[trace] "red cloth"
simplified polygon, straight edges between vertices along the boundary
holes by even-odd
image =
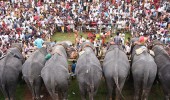
[[[143,36],[142,35],[139,39],[140,44],[141,43],[144,43],[145,41],[145,37]]]
[[[34,16],[34,20],[38,20],[40,18],[38,16]]]

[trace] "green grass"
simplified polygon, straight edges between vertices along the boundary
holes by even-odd
[[[69,92],[68,99],[71,100],[81,100],[80,94],[79,91],[78,83],[77,83],[76,79],[73,79],[71,82],[71,83],[69,87]],[[127,80],[124,86],[122,93],[126,100],[133,100],[134,90],[133,86],[133,82],[131,80]],[[151,91],[149,95],[149,100],[163,100],[163,94],[160,84],[154,84],[152,87]],[[103,80],[102,78],[100,86],[96,95],[94,98],[94,100],[106,100],[107,96],[107,88],[105,82],[104,78]],[[115,97],[115,93],[113,93],[113,97]]]
[[[56,41],[54,40],[58,41],[61,41],[68,40],[74,43],[75,40],[74,33],[60,33],[59,32],[55,33],[52,37],[52,41]],[[78,34],[81,35],[85,38],[87,37],[87,34],[81,33]]]
[[[74,33],[60,33],[59,32],[55,33],[52,37],[52,41],[56,41],[54,40],[58,41],[61,41],[68,40],[74,43],[75,41]],[[79,33],[79,35],[82,35],[86,40],[87,36],[87,33]],[[126,33],[125,35],[125,39],[126,41],[128,37],[130,37],[132,36],[128,33]],[[115,34],[111,34],[114,36],[115,36]],[[107,41],[109,40],[108,38]]]
[[[71,82],[69,86],[68,100],[81,100],[78,84],[77,80],[75,79],[71,79]],[[154,84],[152,87],[152,89],[149,95],[149,100],[163,100],[163,92],[161,88],[160,84]],[[133,82],[131,80],[127,80],[123,89],[122,93],[124,96],[126,100],[132,100],[133,98],[134,89],[133,88]],[[106,100],[107,94],[107,90],[106,85],[104,79],[102,79],[100,85],[100,86],[97,93],[95,97],[95,100]],[[16,100],[23,100],[26,86],[26,84],[18,84],[16,94]],[[4,98],[2,94],[0,92],[0,100],[4,100]],[[115,95],[115,93],[113,93],[113,98]],[[26,98],[25,100],[27,100]]]

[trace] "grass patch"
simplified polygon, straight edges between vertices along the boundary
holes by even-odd
[[[74,33],[64,33],[56,32],[52,37],[52,41],[56,41],[54,40],[59,41],[63,41],[67,40],[72,42],[73,44],[75,41]],[[129,36],[130,38],[131,36],[131,35],[128,31],[126,34],[125,32],[125,42]],[[82,35],[86,40],[87,36],[87,33],[79,33],[79,35]],[[115,36],[117,34],[112,34],[112,36]],[[108,38],[106,41],[107,41],[110,39]]]
[[[74,80],[71,80],[71,85],[70,83],[69,89],[68,100],[81,100],[81,98],[79,90],[78,83],[76,79],[72,79]],[[149,99],[147,100],[162,100],[164,99],[163,94],[163,92],[161,88],[160,84],[156,84],[156,82],[152,87],[151,91],[149,95]],[[122,93],[126,100],[133,100],[134,90],[133,81],[131,80],[127,80],[124,86]],[[107,89],[106,84],[104,79],[102,79],[100,85],[98,89],[98,91],[95,97],[94,96],[94,100],[108,100],[106,99],[107,97]],[[115,97],[115,93],[113,89],[113,98]],[[115,87],[112,88],[115,89]],[[87,99],[88,100],[88,96]]]
[[[52,37],[52,41],[56,41],[54,40],[59,41],[63,41],[67,40],[72,42],[73,44],[75,41],[74,33],[64,33],[56,32]],[[87,37],[87,34],[81,33],[78,34],[81,35],[85,38]]]
[[[78,83],[76,79],[72,79],[70,85],[69,84],[68,96],[68,100],[81,100],[81,96],[80,95]],[[157,83],[155,83],[152,87],[151,91],[149,95],[149,99],[147,100],[163,100],[164,98],[163,92],[161,88],[161,85]],[[133,81],[131,80],[127,80],[124,86],[122,93],[124,96],[126,100],[133,100],[134,90]],[[97,93],[95,97],[94,96],[94,100],[106,100],[107,94],[107,89],[106,84],[104,79],[102,79]],[[24,99],[24,94],[26,91],[25,92],[26,84],[18,84],[17,87],[16,96],[16,100],[24,100],[23,97]],[[0,100],[4,100],[4,97],[1,92],[0,95]],[[113,93],[113,97],[115,97],[115,93]],[[115,89],[114,87],[113,89]],[[27,100],[26,98],[25,100]]]
[[[25,86],[25,84],[18,84],[17,87],[15,97],[16,95],[16,100],[23,100],[24,96]],[[2,93],[0,93],[0,100],[5,100],[5,99]]]

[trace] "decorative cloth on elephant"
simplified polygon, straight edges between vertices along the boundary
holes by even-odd
[[[52,55],[49,53],[45,56],[45,60],[49,60],[50,59]]]
[[[155,55],[154,51],[150,50],[149,49],[149,53],[151,56],[155,56]]]
[[[49,52],[45,57],[46,58],[44,59],[49,60],[52,56],[53,55],[56,53],[61,56],[61,53],[59,51],[55,51],[50,54]]]
[[[135,51],[137,55],[143,54],[142,53],[146,50],[148,49],[144,46],[139,47],[141,48],[136,49],[136,51]]]
[[[79,52],[79,56],[80,56],[85,53],[84,49],[83,51]]]

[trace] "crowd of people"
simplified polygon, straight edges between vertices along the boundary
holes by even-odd
[[[166,45],[170,44],[170,37],[169,33],[170,27],[170,3],[165,0],[140,0],[136,1],[126,0],[110,0],[112,1],[106,0],[101,1],[95,0],[95,2],[91,1],[86,1],[80,0],[76,1],[70,0],[60,1],[48,0],[44,0],[44,2],[38,1],[37,2],[33,0],[32,2],[28,1],[22,2],[14,0],[9,1],[11,2],[5,2],[1,1],[0,6],[0,44],[1,50],[5,53],[10,46],[11,43],[21,41],[24,45],[25,52],[34,49],[36,36],[38,36],[45,41],[50,41],[51,36],[56,32],[62,32],[64,33],[75,32],[75,44],[77,48],[82,42],[89,41],[93,43],[96,48],[101,47],[106,49],[106,38],[114,39],[113,33],[119,33],[118,37],[122,38],[121,39],[121,44],[123,44],[127,52],[129,52],[130,38],[126,42],[125,39],[126,31],[130,32],[133,37],[137,37],[147,33],[149,37],[147,41],[151,41],[156,38]],[[85,32],[89,31],[88,36],[86,39],[78,33],[84,31]]]

